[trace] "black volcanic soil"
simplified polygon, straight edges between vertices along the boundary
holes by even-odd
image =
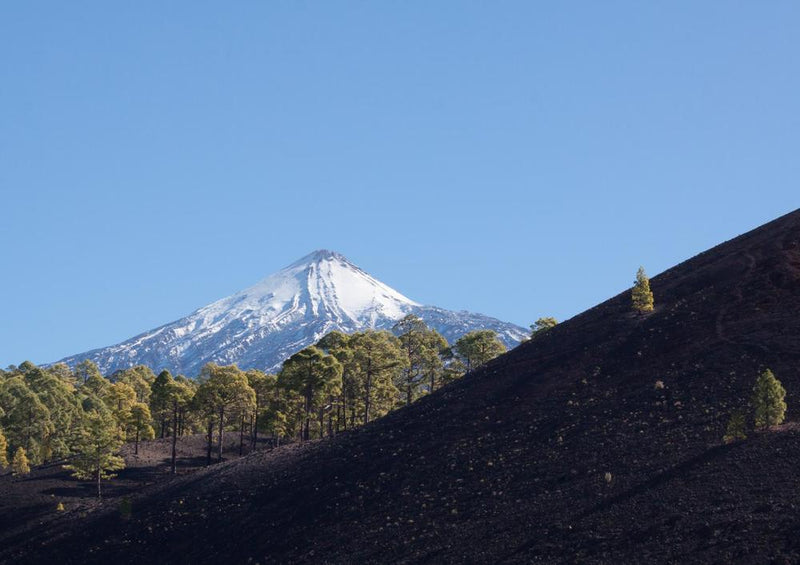
[[[683,263],[651,281],[658,309],[644,318],[630,312],[628,291],[566,322],[445,389],[360,430],[329,440],[262,452],[143,489],[134,499],[132,519],[124,521],[108,508],[97,509],[84,518],[31,527],[0,551],[0,559],[15,563],[489,563],[800,563],[800,430],[792,422],[800,417],[800,210]],[[769,366],[786,387],[789,424],[730,445],[720,443],[730,411],[745,407],[756,376]]]
[[[103,501],[98,501],[96,482],[80,481],[71,477],[69,471],[64,470],[62,461],[32,468],[30,475],[15,478],[7,468],[0,476],[0,558],[8,559],[3,548],[20,546],[26,551],[33,531],[46,534],[66,524],[68,529],[79,519],[109,510],[117,512],[123,499],[135,499],[136,495],[151,485],[176,480],[170,473],[171,438],[140,443],[138,453],[134,454],[134,445],[125,445],[122,450],[127,466],[112,480],[102,482]],[[206,441],[203,435],[180,437],[176,447],[176,474],[180,476],[203,469],[206,463]],[[225,460],[238,458],[238,436],[230,433],[226,438],[223,454]],[[65,507],[63,511],[56,510],[59,503]]]

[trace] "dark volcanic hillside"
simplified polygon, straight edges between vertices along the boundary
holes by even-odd
[[[79,563],[281,563],[304,562],[334,563],[547,562],[783,563],[800,561],[800,431],[789,425],[729,446],[720,443],[730,411],[745,407],[758,370],[769,366],[787,389],[788,419],[800,421],[800,210],[687,261],[651,281],[658,310],[644,319],[630,313],[628,291],[562,324],[540,338],[523,345],[460,382],[363,429],[329,441],[257,454],[170,482],[134,501],[133,520],[124,524],[112,515],[86,523],[65,521],[59,532],[33,532],[30,545],[0,551],[5,561]]]

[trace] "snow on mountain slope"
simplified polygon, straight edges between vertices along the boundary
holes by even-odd
[[[188,316],[118,344],[69,357],[61,361],[73,365],[85,359],[93,360],[105,375],[137,364],[145,364],[157,371],[164,369],[193,376],[208,362],[223,364],[237,363],[241,368],[277,370],[286,358],[334,329],[349,333],[369,329],[389,329],[406,314],[413,313],[444,335],[451,343],[463,334],[476,329],[493,329],[507,346],[514,347],[528,332],[521,327],[478,314],[450,311],[416,303],[368,274],[337,253],[319,249],[245,290],[201,308]]]

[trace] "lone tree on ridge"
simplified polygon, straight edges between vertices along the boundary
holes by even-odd
[[[647,276],[643,267],[639,267],[632,291],[632,303],[634,310],[642,314],[653,311],[654,307],[654,299],[653,294],[650,288],[649,278]]]
[[[540,317],[535,323],[530,326],[531,330],[531,338],[541,335],[557,325],[558,323],[557,319],[553,317]]]

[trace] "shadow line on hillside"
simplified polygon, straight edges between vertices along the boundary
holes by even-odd
[[[574,519],[581,520],[595,513],[606,510],[613,506],[631,499],[643,493],[686,473],[692,468],[700,464],[705,463],[737,447],[738,443],[716,445],[684,461],[666,469],[658,473],[651,478],[622,492],[605,499],[579,514]]]
[[[722,444],[713,446],[685,460],[656,474],[651,478],[615,495],[607,498],[578,514],[573,517],[574,522],[580,521],[598,512],[605,511],[613,506],[634,498],[643,493],[670,481],[674,478],[683,475],[691,469],[727,453],[741,445],[742,441],[731,444]],[[502,563],[521,554],[534,547],[542,541],[542,536],[538,536],[528,540],[501,558],[497,562]]]

